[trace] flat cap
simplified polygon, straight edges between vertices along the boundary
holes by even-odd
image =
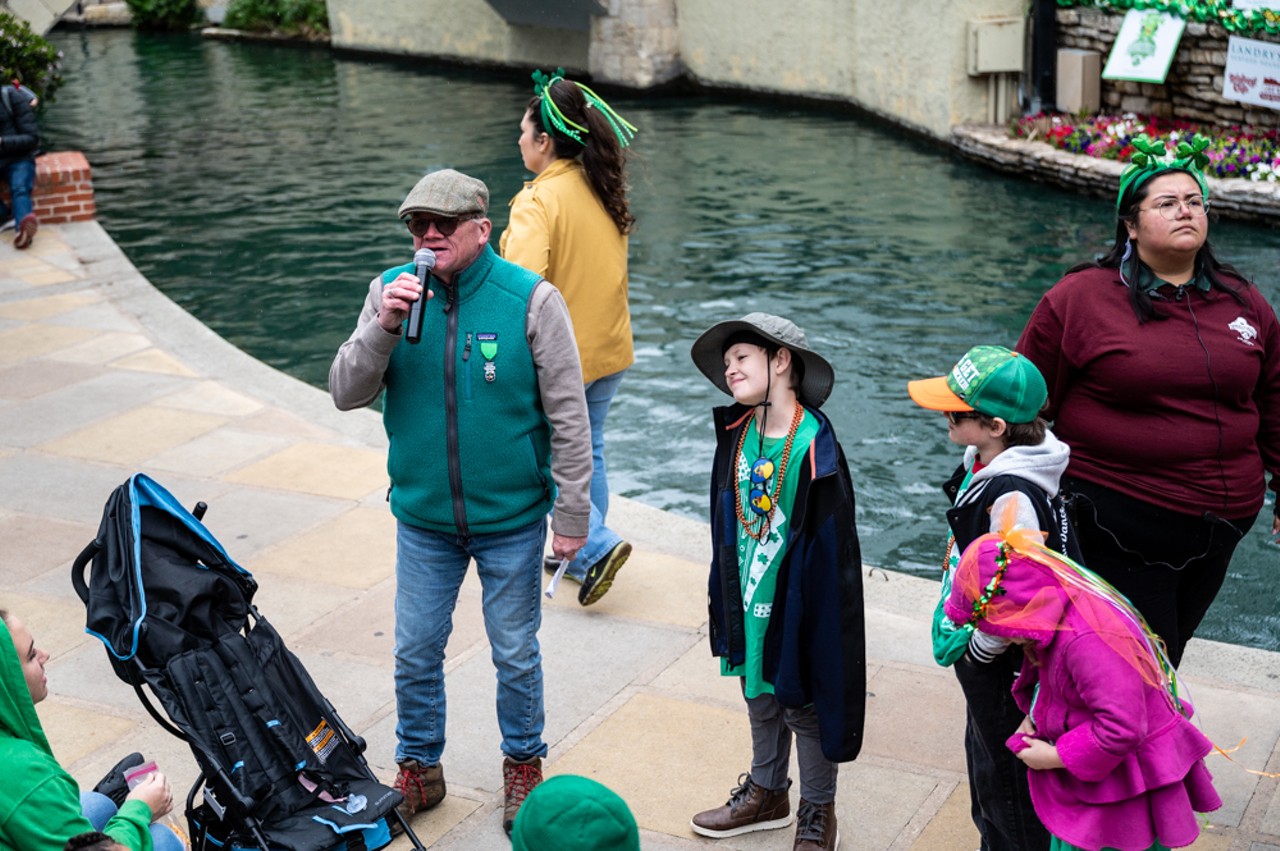
[[[419,180],[400,205],[398,216],[403,219],[412,212],[424,212],[451,218],[486,214],[490,194],[484,182],[452,169],[442,169],[428,174]]]

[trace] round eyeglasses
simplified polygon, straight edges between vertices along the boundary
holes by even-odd
[[[1156,202],[1152,207],[1139,209],[1156,210],[1167,222],[1176,220],[1185,205],[1192,217],[1200,217],[1207,214],[1210,203],[1199,196],[1194,196],[1183,199],[1168,197],[1163,198]]]

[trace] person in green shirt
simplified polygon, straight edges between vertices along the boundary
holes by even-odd
[[[690,825],[697,834],[720,839],[797,823],[794,850],[829,851],[840,844],[835,807],[837,763],[854,759],[860,747],[865,706],[865,649],[860,553],[856,534],[852,480],[832,425],[820,409],[835,383],[831,364],[809,348],[803,331],[784,317],[755,313],[711,327],[695,342],[691,354],[699,370],[736,403],[715,411],[717,450],[713,466],[711,520],[713,555],[709,584],[710,639],[723,676],[739,677],[752,730],[753,763],[723,806],[695,814]],[[793,739],[799,761],[800,804],[792,816],[788,773]]]
[[[151,822],[166,815],[173,804],[169,784],[162,773],[154,773],[132,790],[117,812],[109,797],[93,792],[81,794],[74,779],[56,761],[34,707],[49,694],[44,666],[50,656],[36,645],[28,626],[15,616],[0,609],[0,767],[0,848],[27,851],[61,851],[71,838],[98,829],[131,851],[183,851],[185,845],[169,828]]]

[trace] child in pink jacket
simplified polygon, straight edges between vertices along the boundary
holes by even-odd
[[[990,534],[975,540],[962,557],[945,610],[956,624],[974,623],[978,630],[1023,644],[1025,660],[1013,690],[1016,703],[1029,716],[1008,744],[1028,766],[1031,797],[1036,813],[1052,835],[1051,851],[1158,851],[1192,844],[1200,831],[1195,814],[1222,806],[1202,758],[1212,750],[1212,744],[1190,721],[1192,707],[1179,694],[1163,646],[1124,597],[1091,572],[1041,545],[1037,536],[1016,529],[1004,535]]]

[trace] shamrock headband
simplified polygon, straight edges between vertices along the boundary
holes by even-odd
[[[607,103],[589,88],[579,83],[566,80],[563,68],[557,68],[554,75],[549,75],[540,70],[535,70],[531,76],[534,82],[534,93],[540,100],[540,113],[543,125],[557,131],[564,137],[585,145],[584,135],[589,134],[589,128],[576,123],[563,114],[551,96],[550,89],[557,82],[564,80],[578,87],[584,96],[588,109],[597,108],[609,123],[617,137],[621,147],[627,148],[638,129],[618,115]]]
[[[1131,164],[1125,168],[1121,175],[1115,210],[1118,215],[1127,196],[1152,177],[1171,171],[1184,171],[1192,175],[1199,183],[1204,200],[1208,201],[1209,189],[1202,170],[1209,164],[1209,158],[1204,152],[1209,146],[1209,138],[1202,136],[1191,136],[1191,141],[1180,140],[1171,154],[1165,142],[1159,139],[1153,140],[1144,135],[1140,135],[1131,140],[1135,150],[1131,157]]]

